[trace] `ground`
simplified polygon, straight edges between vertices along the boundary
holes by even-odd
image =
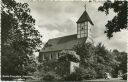
[[[113,78],[109,79],[101,79],[91,80],[87,80],[83,82],[128,82],[125,80],[121,80],[117,78]]]
[[[100,79],[90,80],[86,80],[80,82],[128,82],[125,80],[121,80],[117,78],[113,78],[109,79]],[[49,82],[47,81],[25,81],[28,82]],[[59,81],[62,82],[63,82],[63,81]],[[78,82],[80,81],[75,81]],[[54,82],[56,82],[55,80]],[[59,82],[58,80],[57,82]],[[72,82],[71,80],[70,82]],[[75,82],[74,80],[73,82]],[[65,82],[66,81],[64,81],[64,82]],[[69,81],[68,80],[68,82],[69,82]]]

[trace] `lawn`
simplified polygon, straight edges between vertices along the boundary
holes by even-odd
[[[127,82],[127,80],[121,80],[117,78],[112,78],[110,79],[102,79],[90,80],[86,80],[83,82]]]
[[[125,80],[113,79],[97,79],[93,80],[89,80],[79,81],[50,81],[53,82],[128,82]],[[32,81],[25,81],[28,82],[51,82],[49,81],[34,81],[30,80]]]

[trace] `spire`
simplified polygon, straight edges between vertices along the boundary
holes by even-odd
[[[86,11],[86,9],[83,14],[81,16],[76,23],[81,23],[87,21],[88,21],[93,25],[94,25],[91,19]]]
[[[86,4],[84,6],[86,11]]]
[[[85,9],[85,10],[81,16],[76,23],[81,23],[87,21],[88,21],[93,25],[94,25],[91,19],[86,11],[87,9],[86,8],[86,4],[84,5]]]

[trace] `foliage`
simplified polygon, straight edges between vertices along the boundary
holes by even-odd
[[[126,73],[127,71],[127,53],[125,52],[119,52],[119,51],[115,49],[114,51],[113,49],[113,55],[115,55],[116,61],[120,62],[119,63],[116,67],[115,65],[115,71],[114,71],[117,76],[119,70],[122,70],[123,73]]]
[[[99,78],[103,78],[105,72],[113,73],[111,72],[114,71],[114,67],[118,65],[119,64],[117,60],[116,62],[115,56],[111,53],[113,52],[108,51],[104,46],[105,45],[102,45],[101,43],[97,45],[96,48],[96,52],[95,50],[97,61],[97,67],[96,68],[98,75]]]
[[[116,72],[121,69],[124,70],[124,74],[126,71],[126,66],[125,66],[127,62],[126,59],[126,53],[124,52],[115,51],[111,51],[105,48],[105,46],[100,43],[98,45],[94,46],[93,44],[89,43],[82,43],[77,45],[73,48],[77,55],[78,54],[80,57],[80,61],[79,59],[80,64],[79,68],[76,68],[74,72],[70,74],[69,71],[69,66],[68,62],[70,61],[74,61],[74,56],[72,60],[72,56],[68,56],[71,55],[66,52],[63,52],[62,56],[57,60],[43,61],[43,62],[40,68],[40,72],[42,75],[42,77],[46,75],[47,75],[48,72],[54,72],[52,76],[52,74],[49,76],[48,74],[48,77],[53,77],[52,78],[57,75],[58,76],[59,76],[61,80],[72,81],[78,81],[86,79],[104,78],[105,72],[107,72],[113,75],[117,74]],[[55,76],[54,74],[55,72]]]
[[[81,43],[83,44],[79,44],[76,46],[74,46],[74,50],[76,53],[77,54],[80,56],[80,63],[85,64],[87,66],[88,66],[94,63],[94,55],[93,57],[94,51],[94,46],[90,43],[86,43],[88,44]]]
[[[59,75],[58,75],[54,72],[52,71],[47,72],[43,77],[42,80],[49,81],[57,80],[61,79]]]
[[[81,58],[80,65],[81,63],[80,67],[81,66],[88,72],[90,73],[85,73],[90,75],[88,76],[95,75],[91,77],[94,78],[103,78],[105,72],[109,72],[110,73],[114,70],[114,66],[118,65],[118,63],[115,59],[115,58],[110,51],[105,48],[104,45],[103,46],[100,42],[96,47],[90,43],[82,44],[84,43],[80,44],[74,47],[74,50],[78,53],[76,54],[80,55],[80,60]]]
[[[79,81],[83,80],[81,72],[82,74],[83,71],[77,68],[75,72],[72,73],[67,75],[67,76],[64,77],[64,80],[69,81]]]
[[[68,62],[72,61],[73,62],[79,62],[80,60],[79,56],[73,51],[69,50],[64,50],[60,52],[61,56],[60,54],[61,57],[57,60],[60,62],[62,61],[63,62]]]
[[[58,60],[44,60],[38,67],[39,72],[40,70],[40,77],[46,77],[43,79],[47,79],[47,77],[52,77],[53,78],[54,77],[54,73],[58,76],[60,77],[59,80],[61,79],[61,80],[65,79],[63,78],[70,74],[70,67],[69,69],[70,65],[70,61],[79,62],[79,59],[77,55],[75,55],[77,54],[72,51],[63,51],[59,53],[61,54]],[[53,75],[49,75],[48,72],[52,72]]]
[[[122,29],[126,29],[127,27],[127,1],[122,1],[114,0],[114,2],[111,2],[111,0],[107,0],[103,5],[98,8],[98,10],[106,13],[107,16],[109,14],[109,10],[112,9],[113,9],[114,12],[118,14],[113,18],[114,19],[107,21],[109,22],[105,25],[106,27],[105,33],[106,33],[108,38],[109,38],[113,37],[113,33],[116,32],[122,31],[120,30]]]
[[[86,69],[82,67],[79,67],[78,69],[78,67],[74,70],[76,71],[66,76],[65,79],[67,81],[79,81],[84,80],[87,79],[85,80],[94,79],[95,78],[96,72],[92,69],[88,68]]]
[[[122,78],[125,80],[127,80],[127,73],[123,74]]]
[[[13,0],[2,0],[2,6],[1,11],[2,9],[1,16],[1,36],[1,46],[2,52],[1,50],[2,56],[1,55],[2,62],[1,60],[2,75],[26,75],[31,71],[36,71],[32,68],[29,67],[32,67],[28,65],[31,63],[34,63],[32,64],[34,65],[30,64],[34,67],[36,63],[34,60],[33,56],[33,52],[34,52],[38,51],[41,44],[42,43],[40,39],[41,37],[41,36],[34,26],[35,24],[35,20],[30,14],[30,10],[27,3],[18,3]]]

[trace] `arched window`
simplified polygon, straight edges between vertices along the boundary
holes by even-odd
[[[50,59],[53,59],[53,53],[50,54]]]
[[[42,59],[45,60],[44,55],[43,53],[42,55]]]

